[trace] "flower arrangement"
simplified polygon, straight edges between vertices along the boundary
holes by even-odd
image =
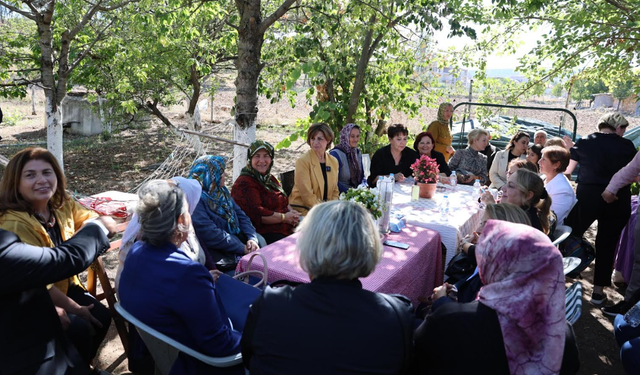
[[[382,216],[381,205],[378,198],[378,195],[373,192],[367,188],[362,186],[355,188],[351,188],[345,193],[340,193],[340,200],[348,200],[356,203],[361,205],[369,211],[376,220]]]
[[[431,158],[426,155],[421,155],[410,167],[413,171],[415,180],[419,183],[436,183],[439,179],[439,167],[435,159]]]

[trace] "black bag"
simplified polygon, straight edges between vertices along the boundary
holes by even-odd
[[[573,236],[569,236],[566,240],[561,243],[559,248],[564,257],[575,257],[581,259],[581,264],[566,276],[571,278],[575,278],[592,263],[595,258],[596,254],[595,250],[591,244],[584,239]]]
[[[446,283],[453,284],[460,280],[464,280],[471,276],[475,270],[476,265],[471,261],[468,255],[464,252],[460,252],[453,257],[449,262],[445,271],[445,275],[449,276]]]

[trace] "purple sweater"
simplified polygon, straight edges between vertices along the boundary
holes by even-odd
[[[611,179],[606,189],[613,194],[617,194],[618,191],[623,187],[632,183],[638,176],[640,172],[640,153],[637,153],[633,159],[624,167],[617,172]]]

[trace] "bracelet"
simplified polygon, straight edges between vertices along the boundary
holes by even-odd
[[[285,215],[284,213],[280,213],[281,217],[281,222],[283,222],[284,224],[285,220]]]

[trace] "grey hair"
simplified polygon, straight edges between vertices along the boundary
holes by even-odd
[[[368,276],[375,268],[382,256],[382,246],[379,233],[371,215],[366,209],[357,203],[339,200],[335,200],[314,206],[296,230],[301,233],[297,243],[300,253],[300,266],[312,277],[334,277],[342,279],[354,279]]]
[[[547,131],[539,129],[541,130],[537,130],[534,134],[534,138],[539,134],[544,134],[545,137],[548,137]]]
[[[484,135],[489,136],[489,132],[483,129],[477,128],[475,128],[469,132],[467,136],[468,138],[468,145],[471,146],[475,140],[477,140],[480,136]]]
[[[139,199],[136,210],[141,226],[142,236],[142,240],[156,246],[160,246],[165,242],[169,240],[176,230],[183,231],[188,230],[177,223],[178,217],[187,211],[188,207],[182,190],[178,187],[169,183],[165,180],[151,180],[145,184],[139,189],[138,194]]]

